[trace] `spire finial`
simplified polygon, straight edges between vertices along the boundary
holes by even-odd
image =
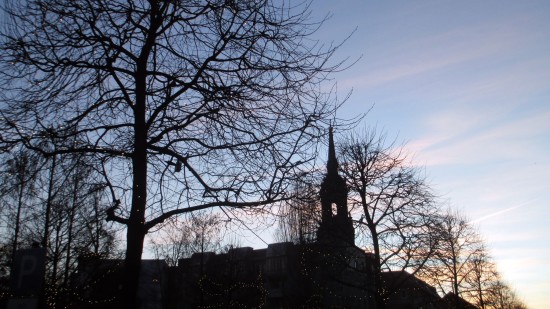
[[[332,124],[329,128],[329,147],[328,151],[327,168],[327,174],[337,174],[338,172],[338,163],[337,161],[335,148],[333,134],[333,129]]]

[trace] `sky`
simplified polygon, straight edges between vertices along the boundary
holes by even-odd
[[[494,0],[432,1],[314,0],[311,8],[314,20],[329,14],[329,18],[316,36],[324,42],[338,42],[352,33],[335,57],[359,59],[352,67],[334,75],[340,94],[353,93],[339,112],[339,118],[351,118],[360,113],[370,111],[360,126],[374,126],[403,142],[419,166],[424,166],[429,182],[442,199],[468,217],[484,238],[501,274],[526,304],[533,309],[550,308],[550,225],[550,45],[550,0]]]
[[[339,93],[353,92],[339,113],[340,118],[349,118],[374,106],[360,126],[374,126],[405,143],[416,164],[424,166],[429,182],[446,203],[459,210],[475,225],[485,240],[502,276],[530,308],[550,308],[550,241],[547,237],[550,233],[550,109],[550,1],[376,1],[354,0],[339,1],[315,0],[312,6],[314,19],[330,13],[330,18],[317,35],[323,42],[338,41],[354,32],[337,54],[341,58],[360,59],[350,68],[335,75]]]

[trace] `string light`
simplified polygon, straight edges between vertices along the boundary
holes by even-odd
[[[241,259],[234,260],[231,254],[212,255],[208,258],[222,259],[211,265],[208,261],[200,266],[200,276],[198,267],[185,268],[185,265],[191,265],[191,258],[185,260],[189,263],[180,263],[180,267],[171,269],[181,274],[186,282],[181,286],[171,286],[173,293],[186,293],[173,301],[191,303],[196,308],[223,308],[228,306],[234,308],[254,308],[263,307],[273,301],[291,301],[290,296],[300,292],[305,293],[299,302],[303,306],[315,307],[334,304],[360,306],[374,304],[375,292],[373,273],[369,271],[370,263],[369,254],[352,247],[343,248],[325,247],[319,244],[301,245],[287,244],[278,255],[268,256],[266,248],[263,256],[258,256],[256,250],[247,250]],[[72,291],[72,298],[82,303],[99,306],[115,302],[118,298],[105,296],[91,299],[85,295]],[[100,284],[122,268],[122,260],[98,276],[88,282],[82,290],[92,289],[93,295],[93,286]],[[423,285],[418,287],[404,287],[412,300],[426,303],[432,301],[429,297],[419,294],[427,291]],[[299,286],[299,290],[287,291],[284,287],[286,283],[299,283],[307,281],[307,285]],[[396,294],[391,294],[383,287],[384,303],[395,301]],[[60,293],[68,293],[63,290],[55,290],[50,293],[48,300],[54,301]],[[278,289],[280,293],[275,298],[273,293]],[[271,276],[273,271],[278,271],[275,277]],[[273,284],[270,280],[276,280]]]

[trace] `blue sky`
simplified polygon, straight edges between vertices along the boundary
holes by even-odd
[[[433,187],[449,204],[463,212],[475,224],[486,241],[502,275],[530,308],[550,308],[550,241],[547,237],[550,233],[550,94],[550,1],[340,1],[316,0],[312,5],[313,16],[332,15],[317,36],[324,41],[337,41],[357,29],[339,52],[338,57],[362,58],[353,67],[335,76],[340,94],[353,89],[353,94],[340,112],[340,117],[348,117],[374,106],[362,125],[374,125],[408,144],[406,148],[414,154],[415,162],[426,167],[426,172]]]

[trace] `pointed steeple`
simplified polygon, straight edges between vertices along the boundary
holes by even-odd
[[[342,239],[349,243],[353,243],[354,235],[352,223],[348,215],[347,198],[348,189],[344,179],[338,174],[338,162],[336,156],[332,125],[329,129],[329,139],[327,165],[327,171],[325,176],[321,185],[320,195],[322,210],[322,221],[318,233],[318,239]],[[336,214],[333,213],[333,205],[336,210]]]
[[[331,125],[329,128],[329,143],[327,165],[327,177],[330,173],[331,176],[335,175],[338,175],[338,161],[337,161],[335,148],[333,134],[333,128]]]
[[[323,205],[323,212],[325,217],[328,218],[328,213],[332,218],[332,205],[335,204],[337,211],[336,215],[339,217],[347,217],[347,187],[345,182],[338,172],[338,162],[336,156],[336,152],[334,143],[333,130],[332,125],[329,129],[329,139],[327,165],[327,171],[321,187],[321,200]]]

